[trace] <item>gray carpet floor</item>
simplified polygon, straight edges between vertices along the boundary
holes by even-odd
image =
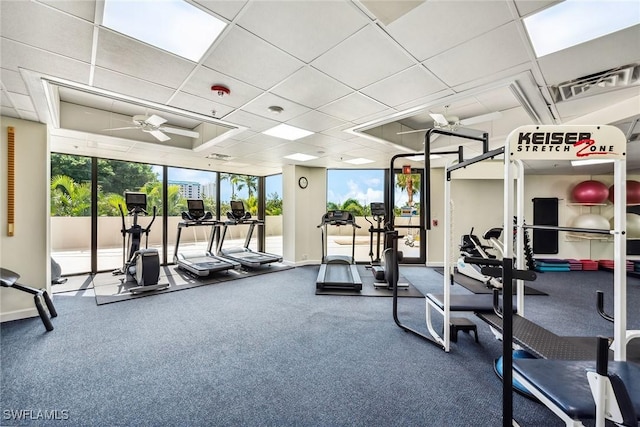
[[[3,425],[143,426],[501,426],[501,383],[492,370],[492,361],[501,354],[501,344],[477,318],[468,314],[478,325],[480,343],[463,333],[448,354],[401,330],[392,322],[392,299],[314,295],[318,267],[310,266],[111,304],[97,306],[92,289],[54,295],[59,316],[54,319],[55,330],[47,334],[38,318],[3,323],[0,327],[1,359],[0,405]],[[550,296],[527,296],[526,316],[561,335],[611,335],[612,325],[595,314],[595,289],[611,292],[613,275],[603,271],[542,274],[535,286]],[[514,395],[514,416],[521,426],[563,426],[548,409],[519,395]],[[423,267],[401,267],[401,274],[422,292],[442,292],[442,275]],[[399,302],[402,321],[424,330],[424,301],[420,298],[404,298]],[[640,280],[629,280],[629,328],[640,329]],[[454,284],[453,293],[469,292]]]

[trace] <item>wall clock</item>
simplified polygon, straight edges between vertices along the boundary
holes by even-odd
[[[304,189],[307,188],[308,184],[308,182],[307,178],[303,176],[304,177],[300,177],[298,183],[300,188]]]

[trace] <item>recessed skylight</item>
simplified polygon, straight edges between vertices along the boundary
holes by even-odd
[[[523,19],[537,57],[541,57],[594,39],[632,26],[640,23],[640,15],[637,1],[600,1],[567,0]]]
[[[188,59],[199,62],[203,55],[226,26],[226,23],[183,0],[139,1],[105,0],[104,5],[103,26],[107,27],[126,35]]]
[[[263,134],[293,141],[313,134],[314,132],[309,131],[288,125],[284,124],[281,124],[262,132]]]
[[[355,165],[360,165],[372,163],[375,161],[369,159],[363,158],[353,158],[355,159],[346,160],[343,162],[348,163]]]
[[[285,156],[284,157],[291,160],[302,161],[307,161],[315,159],[319,158],[318,157],[301,153],[296,153],[291,155]]]

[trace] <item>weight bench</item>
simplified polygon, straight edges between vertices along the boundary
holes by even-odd
[[[20,277],[20,275],[8,269],[0,268],[0,285],[3,287],[13,288],[34,295],[34,302],[41,319],[47,331],[52,331],[54,328],[50,318],[56,317],[57,313],[53,304],[53,303],[45,289],[37,289],[17,283],[17,281]],[[44,300],[49,313],[48,315],[42,304],[41,300]]]
[[[513,378],[522,384],[546,406],[564,421],[567,426],[582,426],[582,420],[595,419],[603,425],[604,417],[626,426],[637,426],[640,419],[640,365],[630,362],[608,362],[608,344],[606,338],[598,338],[599,341],[592,357],[597,354],[597,359],[584,361],[532,359],[513,359]]]

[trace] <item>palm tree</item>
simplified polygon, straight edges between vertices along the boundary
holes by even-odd
[[[397,174],[396,177],[396,186],[401,189],[407,192],[408,199],[407,206],[414,206],[413,196],[416,188],[419,192],[420,186],[420,174]]]
[[[125,201],[124,196],[119,194],[113,193],[99,193],[98,206],[98,216],[120,216],[119,206],[125,207]]]
[[[248,193],[248,198],[252,197],[254,192],[257,192],[257,182],[258,180],[256,176],[244,175],[238,175],[238,185],[237,183],[238,190],[242,190],[246,185]]]
[[[50,203],[51,215],[56,216],[89,216],[91,207],[91,190],[90,183],[85,182],[81,183],[77,183],[71,178],[65,175],[57,175],[52,178]]]
[[[240,175],[227,173],[220,173],[220,181],[223,181],[228,180],[231,186],[231,199],[234,200],[237,198],[236,188],[237,189],[241,181]]]

